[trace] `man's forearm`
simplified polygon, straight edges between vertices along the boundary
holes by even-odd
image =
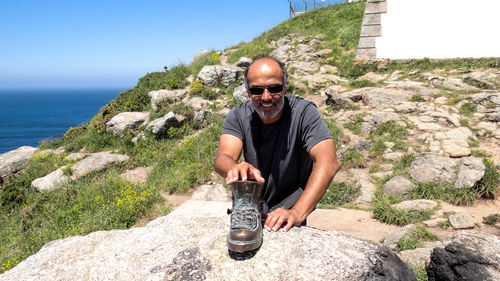
[[[215,160],[214,167],[217,173],[222,176],[225,177],[227,176],[227,172],[236,165],[237,165],[237,162],[229,156],[224,154],[218,154]]]
[[[292,208],[298,212],[300,220],[304,221],[307,217],[314,209],[324,195],[328,188],[332,180],[339,169],[337,161],[325,161],[325,163],[316,163],[310,176],[304,191],[297,202]]]

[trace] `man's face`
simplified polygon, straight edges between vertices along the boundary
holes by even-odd
[[[248,93],[254,107],[264,124],[268,124],[276,122],[281,116],[284,103],[284,90],[277,92],[281,86],[283,90],[283,73],[278,63],[272,59],[266,58],[262,58],[253,63],[247,74],[249,89]]]

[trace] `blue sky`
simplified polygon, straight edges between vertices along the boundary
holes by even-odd
[[[223,49],[244,41],[249,41],[265,31],[287,19],[289,15],[287,0],[254,0],[250,1],[208,0],[187,1],[157,0],[136,1],[120,0],[69,0],[65,1],[47,0],[0,0],[0,88],[65,87],[130,87],[136,84],[138,78],[149,72],[160,71],[164,65],[172,66],[181,63],[190,63],[192,56],[200,50],[209,49]]]

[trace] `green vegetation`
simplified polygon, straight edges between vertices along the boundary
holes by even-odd
[[[482,89],[491,89],[494,88],[487,83],[477,80],[474,79],[470,77],[466,77],[462,80],[466,83],[472,86]]]
[[[190,66],[193,77],[196,77],[201,69],[205,66],[208,65],[220,65],[221,61],[220,57],[217,51],[212,50],[212,51],[206,53],[200,56],[194,60]]]
[[[483,58],[479,59],[467,58],[453,59],[439,60],[435,60],[427,58],[422,59],[416,59],[406,63],[391,61],[385,66],[384,72],[388,72],[391,73],[397,70],[408,72],[416,70],[419,70],[419,72],[428,72],[432,71],[436,69],[461,69],[465,71],[473,69],[488,68],[500,68],[500,58]]]
[[[349,203],[360,194],[360,189],[348,183],[342,182],[332,182],[329,187],[329,188],[321,200],[318,206],[320,208],[333,208],[345,204]]]
[[[466,115],[464,116],[471,117],[477,110],[477,108],[475,104],[467,102],[467,103],[462,104],[459,110],[461,114]]]
[[[419,211],[415,210],[408,211],[406,210],[399,210],[391,206],[399,201],[391,195],[388,196],[376,198],[372,205],[373,217],[378,220],[385,223],[399,225],[405,225],[424,221],[430,219],[433,212],[432,210]]]
[[[424,265],[420,266],[418,266],[410,265],[416,276],[418,281],[428,281],[428,278],[425,266]]]
[[[374,129],[370,133],[369,139],[372,141],[372,145],[369,150],[369,155],[374,158],[378,157],[385,151],[386,147],[385,142],[390,142],[394,143],[394,150],[406,150],[406,144],[401,140],[406,138],[407,134],[407,129],[393,121],[389,121],[384,123],[380,124]]]
[[[343,154],[340,159],[340,165],[342,169],[359,168],[363,168],[365,167],[365,163],[364,158],[361,152],[354,150],[348,150],[343,153]]]
[[[425,100],[421,95],[415,94],[417,95],[412,95],[410,99],[409,100],[409,101],[414,102],[424,102]]]
[[[214,100],[217,98],[217,94],[209,87],[205,85],[205,81],[203,79],[199,79],[194,81],[193,82],[190,86],[189,93],[192,96],[199,96],[209,100]]]
[[[361,127],[362,121],[363,123],[363,118],[365,115],[364,113],[361,113],[357,114],[352,117],[354,120],[351,121],[343,124],[343,127],[348,129],[357,135],[362,135]]]
[[[500,214],[496,213],[497,214],[492,214],[488,216],[483,218],[483,223],[489,225],[494,225],[498,222],[500,222]]]
[[[377,85],[377,84],[368,80],[364,79],[362,80],[353,80],[349,82],[348,86],[352,88],[356,88],[373,87]]]
[[[411,231],[405,235],[397,242],[396,253],[407,250],[412,250],[422,246],[423,242],[430,241],[439,241],[440,239],[434,234],[428,231],[423,225],[417,225],[415,231]]]
[[[342,129],[339,127],[332,121],[328,119],[324,119],[324,120],[331,135],[335,145],[335,147],[339,148],[339,142],[343,135]]]

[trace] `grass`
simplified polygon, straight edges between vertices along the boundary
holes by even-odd
[[[366,164],[363,156],[361,152],[354,150],[346,150],[342,155],[340,159],[340,165],[343,169],[358,168],[364,168]]]
[[[421,247],[423,244],[423,242],[430,241],[439,241],[440,239],[434,234],[430,232],[422,225],[418,225],[415,230],[408,233],[401,238],[397,243],[395,253],[399,253],[406,250],[412,250]]]
[[[335,147],[337,147],[338,148],[340,144],[340,139],[342,138],[343,134],[342,129],[335,124],[334,121],[330,120],[325,118],[324,121],[327,126],[328,129],[335,145]]]
[[[353,80],[348,83],[348,86],[352,88],[360,88],[369,87],[373,87],[377,85],[378,84],[365,79],[361,79],[363,80]]]
[[[416,266],[412,265],[410,265],[416,276],[418,281],[428,281],[428,278],[426,270],[425,265]]]
[[[459,112],[465,116],[470,117],[477,111],[477,107],[475,104],[467,102],[467,103],[462,104],[460,108],[459,107]]]
[[[372,203],[372,207],[373,217],[378,220],[385,223],[399,225],[405,225],[424,221],[430,219],[433,212],[432,210],[419,211],[415,211],[399,210],[391,206],[399,201],[391,195],[384,197],[378,198]]]
[[[208,65],[219,65],[221,64],[221,60],[219,55],[217,51],[213,50],[197,58],[190,64],[191,74],[195,77],[196,77],[201,69],[205,66]]]
[[[356,187],[351,184],[343,182],[332,182],[329,187],[329,188],[319,203],[318,208],[332,208],[343,205],[349,203],[359,195],[360,191],[359,187]]]
[[[425,100],[421,95],[417,94],[416,95],[412,95],[410,99],[408,100],[411,102],[424,102]]]
[[[348,129],[352,132],[357,135],[361,135],[363,134],[361,130],[361,125],[363,121],[363,117],[366,115],[363,113],[359,113],[351,117],[354,119],[350,122],[347,122],[343,124],[343,127]]]
[[[483,218],[483,223],[489,225],[494,225],[498,222],[500,222],[500,214],[498,213],[494,214],[492,214],[487,216]]]

